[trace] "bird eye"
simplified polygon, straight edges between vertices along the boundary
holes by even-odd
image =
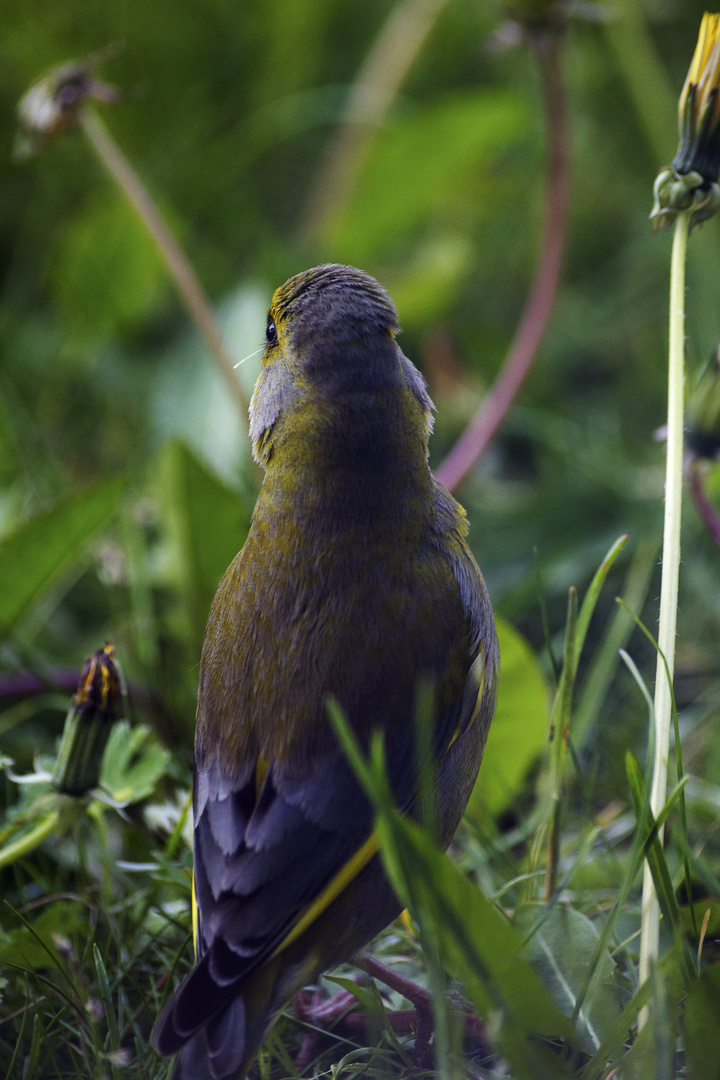
[[[266,333],[266,340],[269,345],[274,346],[277,342],[277,332],[275,324],[271,317],[269,315],[268,318]]]

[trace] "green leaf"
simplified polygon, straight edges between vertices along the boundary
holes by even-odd
[[[58,901],[50,906],[32,922],[14,929],[9,939],[0,948],[0,962],[17,965],[27,970],[47,969],[54,966],[64,972],[63,960],[58,954],[54,940],[56,936],[66,939],[79,930],[85,930],[87,926],[87,911],[81,904],[64,901]]]
[[[684,946],[680,913],[664,851],[659,839],[658,832],[683,791],[687,781],[687,776],[673,788],[656,822],[650,809],[644,777],[636,758],[629,750],[626,754],[626,769],[640,835],[643,839],[643,850],[648,862],[661,911],[668,927],[678,945],[685,977],[688,983],[692,980],[694,973],[688,950]]]
[[[75,333],[95,337],[131,331],[145,321],[156,309],[167,287],[168,274],[160,255],[134,210],[122,196],[114,192],[91,200],[73,217],[65,223],[51,263],[50,282],[55,301]]]
[[[427,832],[400,814],[393,806],[380,735],[372,739],[370,758],[365,759],[354,735],[336,704],[328,706],[339,740],[375,808],[377,830],[383,863],[394,889],[419,926],[426,955],[439,958],[444,968],[460,981],[481,1017],[498,1012],[503,1021],[504,1050],[518,1063],[518,1076],[540,1075],[526,1068],[525,1037],[532,1033],[573,1038],[573,1026],[559,1011],[523,952],[523,938],[499,910],[431,840]],[[557,1077],[564,1074],[557,1063]]]
[[[599,936],[594,924],[580,912],[561,904],[556,904],[529,939],[529,948],[532,961],[560,1011],[569,1017],[573,1014],[590,965],[594,959]],[[590,1052],[595,1052],[611,1031],[621,1011],[619,993],[615,981],[615,968],[607,948],[601,956],[591,992],[578,1010],[577,1025],[584,1047]],[[545,910],[542,904],[524,904],[516,910],[512,924],[525,932],[538,922]]]
[[[570,589],[563,667],[552,712],[552,726],[554,733],[554,743],[551,753],[552,791],[558,799],[565,759],[570,722],[572,698],[579,660],[582,652],[587,631],[603,585],[614,562],[627,543],[628,537],[626,533],[616,540],[605,555],[592,580],[578,612],[576,595],[574,589]]]
[[[93,943],[93,953],[100,989],[100,995],[102,1000],[109,1031],[111,1050],[118,1050],[120,1046],[120,1037],[116,1015],[110,987],[105,966],[97,944]]]
[[[471,797],[467,812],[472,817],[479,816],[485,807],[495,816],[510,804],[521,787],[529,770],[546,745],[549,717],[549,688],[536,657],[531,648],[518,632],[502,618],[496,617],[502,665],[497,704],[477,784]]]
[[[519,1077],[568,1076],[556,1057],[552,1073],[527,1043],[530,1036],[564,1037],[574,1041],[574,1026],[560,1012],[524,954],[522,936],[472,882],[467,879],[446,854],[437,849],[423,830],[393,810],[380,813],[377,824],[385,870],[402,901],[406,903],[418,924],[426,955],[437,956],[445,969],[461,983],[479,1017],[496,1017],[498,1041]]]
[[[343,259],[363,266],[383,252],[390,250],[416,226],[424,225],[442,210],[444,220],[454,217],[459,224],[467,219],[467,191],[471,189],[473,206],[488,206],[489,189],[498,184],[491,174],[499,156],[522,137],[527,129],[528,108],[519,95],[508,91],[485,90],[466,94],[446,95],[443,101],[396,118],[377,138],[358,187],[344,217],[330,229],[330,249],[340,253]]]
[[[678,1075],[676,1059],[676,1033],[678,1006],[678,995],[675,989],[675,981],[666,978],[660,965],[654,963],[647,981],[651,989],[647,1019],[622,1063],[619,1073],[623,1080],[676,1080]]]
[[[142,724],[132,727],[122,720],[114,725],[105,751],[100,781],[101,787],[109,791],[115,801],[124,805],[131,804],[149,796],[164,773],[170,760],[170,753],[158,743],[152,731]]]
[[[0,638],[7,637],[19,620],[96,530],[107,521],[116,509],[125,489],[124,479],[116,478],[61,503],[49,510],[36,515],[23,523],[12,533],[0,540]]]
[[[177,567],[193,640],[199,653],[211,604],[221,578],[244,542],[248,530],[250,514],[239,495],[209,470],[185,444],[174,440],[167,449],[161,467],[165,483],[165,505],[177,552]]]
[[[636,1023],[641,1010],[650,1004],[653,999],[655,987],[654,980],[649,978],[636,992],[625,1006],[604,1037],[601,1045],[577,1075],[579,1080],[604,1080],[608,1075],[608,1064],[617,1061],[625,1056],[628,1034]],[[678,962],[678,948],[674,946],[658,960],[657,968],[663,980],[670,998],[675,1004],[684,994],[684,985]]]
[[[583,601],[577,620],[575,658],[575,669],[572,673],[574,679],[578,662],[582,651],[588,627],[596,606],[599,595],[609,572],[617,558],[628,542],[628,534],[623,534],[610,547],[593,578]]]
[[[431,940],[446,969],[462,982],[481,1016],[499,1007],[528,1030],[547,1035],[569,1034],[571,1025],[559,1014],[529,963],[522,955],[522,936],[472,882],[467,879],[446,854],[436,848],[422,829],[393,810],[382,812],[378,822],[383,858],[391,881],[421,927],[424,936]]]
[[[327,981],[336,984],[352,994],[365,1012],[371,1012],[377,1009],[377,1000],[375,994],[371,988],[375,984],[364,985],[350,978],[336,975],[329,975],[325,977]],[[351,1004],[348,1009],[354,1008]]]
[[[446,230],[430,236],[413,250],[411,257],[401,266],[394,267],[394,274],[391,285],[392,294],[401,323],[415,327],[431,325],[452,306],[461,288],[461,283],[473,262],[475,248],[467,233],[459,230]]]
[[[689,1080],[720,1080],[720,1025],[718,1021],[720,1014],[720,962],[707,969],[690,987],[685,1007],[684,1029],[685,1033],[685,1047]]]

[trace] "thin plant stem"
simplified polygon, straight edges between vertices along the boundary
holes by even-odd
[[[59,814],[57,810],[52,810],[43,820],[31,830],[13,842],[6,845],[0,851],[0,868],[7,866],[27,855],[55,832],[59,821]]]
[[[688,211],[677,217],[672,248],[670,293],[667,445],[663,545],[658,645],[654,705],[655,749],[650,804],[653,817],[658,818],[665,803],[672,707],[672,682],[674,667],[680,549],[680,535],[683,477],[684,369],[684,311],[685,265],[689,220]],[[648,861],[645,861],[643,880],[639,976],[641,985],[648,979],[658,954],[659,936],[659,905]],[[648,1013],[646,1008],[640,1015],[640,1027],[647,1021]],[[662,843],[662,829],[658,836]]]
[[[661,58],[648,25],[649,21],[642,5],[633,0],[619,0],[612,17],[604,21],[603,26],[607,42],[625,81],[627,91],[654,159],[658,161],[670,160],[673,153],[672,136],[665,119],[675,114],[677,107],[677,97],[668,75],[668,68]]]
[[[536,35],[532,40],[542,82],[548,143],[545,215],[538,259],[531,288],[518,327],[500,372],[492,388],[461,437],[437,470],[437,476],[450,491],[457,487],[487,447],[504,419],[530,370],[543,338],[556,297],[565,246],[569,201],[570,177],[569,129],[567,99],[562,75],[561,48],[557,33],[550,31]]]
[[[373,140],[397,96],[399,89],[447,0],[400,0],[390,13],[371,49],[350,91],[341,124],[311,193],[300,232],[310,241],[324,240],[329,227],[343,214],[353,193]]]
[[[190,262],[166,223],[156,203],[101,119],[91,107],[85,106],[78,111],[79,124],[104,166],[113,177],[137,213],[156,245],[176,285],[186,309],[204,340],[241,416],[247,415],[248,401],[233,369],[233,363],[225,345],[213,310]]]

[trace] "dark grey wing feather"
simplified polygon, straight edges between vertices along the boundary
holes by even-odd
[[[197,787],[195,833],[195,888],[200,915],[197,964],[167,1007],[156,1027],[155,1044],[162,1053],[173,1054],[205,1026],[209,1053],[211,1048],[210,1025],[219,1024],[216,1035],[217,1063],[225,1061],[232,1050],[222,1039],[224,1029],[219,1018],[226,1016],[232,1000],[238,998],[236,987],[262,963],[281,942],[303,909],[317,896],[369,834],[372,827],[372,811],[338,750],[334,757],[316,765],[323,782],[322,812],[312,803],[312,821],[299,792],[315,783],[298,769],[286,777],[277,763],[270,767],[255,805],[254,779],[245,772],[234,790],[215,764],[197,770],[204,779]],[[348,815],[337,810],[347,804],[355,809]]]
[[[236,995],[222,1013],[210,1021],[206,1028],[206,1036],[211,1077],[218,1079],[235,1074],[242,1064],[245,1046],[245,1005],[241,995]]]

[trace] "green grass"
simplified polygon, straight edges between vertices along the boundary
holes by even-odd
[[[641,1059],[640,1073],[651,1060],[657,1076],[712,1076],[687,1065],[705,1056],[703,1016],[712,1000],[717,958],[714,940],[720,925],[720,859],[708,831],[707,806],[677,783],[656,825],[649,814],[649,754],[644,769],[628,752],[626,787],[609,799],[590,759],[573,753],[573,676],[602,586],[623,545],[615,545],[590,586],[579,616],[570,604],[570,636],[579,652],[566,651],[566,676],[560,677],[553,737],[528,777],[521,777],[498,822],[482,802],[482,771],[470,817],[465,819],[448,856],[436,850],[427,833],[396,816],[387,792],[381,746],[363,763],[352,743],[347,747],[377,810],[385,865],[414,922],[399,921],[371,946],[372,955],[433,990],[438,1020],[431,1071],[414,1065],[412,1032],[395,1034],[386,1012],[410,1007],[387,987],[368,993],[367,977],[350,968],[334,974],[358,979],[359,1008],[368,1015],[364,1027],[342,1028],[318,1037],[305,1070],[309,1076],[508,1076],[602,1078],[624,1060]],[[2,914],[3,1022],[0,1022],[0,1067],[27,1080],[76,1077],[169,1077],[170,1064],[158,1059],[148,1040],[161,1006],[191,964],[186,769],[140,728],[131,742],[122,724],[111,740],[98,797],[78,801],[70,818],[65,797],[53,796],[46,785],[5,781],[6,793],[20,795],[10,815],[14,841],[29,833],[51,799],[63,799],[60,820],[66,830],[5,868],[6,906]],[[648,856],[663,912],[663,951],[657,970],[639,986],[640,871]],[[272,1031],[251,1076],[279,1078],[298,1075],[293,1063],[307,1025],[288,1012]],[[464,1036],[458,996],[483,1021],[480,1041]],[[631,659],[628,662],[639,684],[636,705],[652,714],[652,702]],[[635,1042],[639,1011],[649,1003],[648,1035]],[[657,825],[673,825],[665,848],[657,840]],[[699,954],[699,935],[706,909],[711,912]],[[331,994],[338,986],[330,972],[321,989]],[[558,735],[570,751],[557,756]],[[687,801],[684,816],[678,815],[681,793]],[[124,793],[122,810],[114,808],[118,793]]]

